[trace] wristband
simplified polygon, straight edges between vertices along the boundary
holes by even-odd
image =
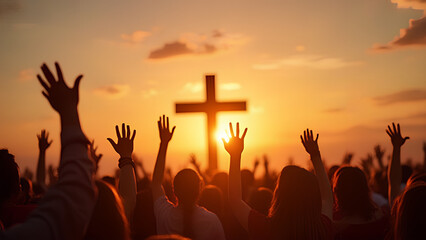
[[[123,157],[119,159],[119,163],[118,165],[120,169],[124,166],[128,164],[132,165],[134,169],[135,166],[134,162],[131,157]]]

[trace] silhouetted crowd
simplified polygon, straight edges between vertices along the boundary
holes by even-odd
[[[380,146],[374,147],[374,151],[361,160],[359,167],[352,163],[353,154],[347,153],[340,165],[326,166],[321,157],[318,141],[319,135],[307,128],[300,136],[301,143],[310,158],[312,168],[308,170],[290,163],[278,173],[269,169],[269,159],[264,155],[263,161],[256,159],[252,169],[240,169],[242,155],[247,128],[240,131],[239,123],[229,125],[229,140],[223,139],[223,145],[230,157],[229,172],[216,172],[202,169],[193,154],[188,161],[193,166],[173,174],[166,164],[167,149],[175,130],[163,114],[158,121],[160,143],[155,166],[151,174],[144,169],[143,161],[133,154],[133,143],[137,133],[127,125],[115,126],[116,138],[107,138],[118,155],[118,169],[115,176],[97,177],[97,169],[103,154],[98,154],[94,141],[90,141],[83,132],[77,107],[79,100],[79,85],[82,75],[77,77],[72,88],[65,83],[59,64],[55,62],[56,76],[45,63],[41,67],[44,77],[37,75],[45,97],[51,106],[60,115],[61,135],[61,153],[58,168],[46,165],[46,153],[52,142],[47,131],[43,130],[38,134],[39,152],[36,174],[26,170],[21,173],[12,153],[5,149],[0,149],[0,239],[56,239],[60,240],[75,239],[197,239],[225,239],[229,240],[250,239],[334,239],[338,240],[381,239],[397,240],[414,239],[426,239],[426,142],[423,147],[425,154],[423,164],[401,164],[401,153],[404,143],[410,138],[402,136],[400,125],[392,123],[386,130],[392,149],[389,159],[385,159],[385,150]],[[254,178],[261,164],[264,172],[262,178]]]

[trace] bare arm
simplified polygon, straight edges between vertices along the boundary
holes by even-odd
[[[49,141],[48,139],[49,135],[50,134],[43,129],[41,132],[41,134],[37,135],[38,140],[39,152],[39,156],[37,166],[36,179],[37,183],[44,187],[46,187],[46,181],[45,183],[46,175],[46,151],[50,146],[53,141]]]
[[[231,208],[234,214],[244,229],[248,230],[248,219],[251,208],[244,202],[242,198],[241,175],[240,167],[241,161],[241,155],[244,148],[244,139],[247,131],[247,127],[241,137],[239,137],[239,123],[237,123],[236,128],[236,134],[234,134],[231,122],[230,125],[230,130],[231,136],[228,142],[222,139],[224,146],[226,150],[230,156],[229,179],[229,200]]]
[[[305,134],[300,136],[302,143],[306,150],[310,155],[311,160],[317,177],[320,189],[322,201],[322,213],[331,219],[332,219],[333,203],[333,196],[329,180],[322,161],[317,140],[318,140],[319,135],[318,133],[314,141],[312,130],[307,129],[304,133]]]
[[[116,152],[120,155],[119,164],[119,175],[120,173],[119,182],[119,188],[118,186],[119,193],[123,200],[123,203],[126,215],[129,221],[132,219],[132,215],[136,204],[136,183],[134,169],[134,164],[131,157],[132,156],[134,141],[136,130],[134,130],[132,135],[130,138],[130,127],[131,126],[127,125],[127,132],[124,122],[122,125],[122,136],[120,133],[118,125],[115,127],[118,140],[116,144],[110,137],[108,140],[111,144]]]
[[[171,132],[169,126],[169,118],[166,119],[165,115],[164,114],[161,120],[161,116],[158,122],[159,133],[161,141],[153,173],[153,177],[151,185],[153,197],[154,202],[160,197],[164,195],[162,187],[162,183],[164,176],[166,156],[168,145],[173,135],[174,131],[176,127],[173,127]]]
[[[388,190],[389,206],[392,207],[394,201],[400,192],[400,187],[402,179],[401,158],[401,147],[409,137],[403,138],[401,135],[400,126],[401,125],[397,124],[397,128],[393,122],[393,130],[389,125],[386,131],[389,136],[390,136],[393,147],[392,157],[391,161],[389,165],[388,174],[388,185],[389,183]]]

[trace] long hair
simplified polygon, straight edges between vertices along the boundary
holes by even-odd
[[[418,182],[410,185],[394,204],[395,211],[393,211],[394,225],[394,232],[393,232],[395,240],[413,239],[426,239],[426,204],[425,206],[426,198],[426,183]]]
[[[358,215],[367,221],[372,219],[377,208],[372,199],[366,176],[362,170],[357,167],[344,166],[340,168],[335,172],[333,184],[333,190],[335,201],[335,211],[342,216],[351,216]]]
[[[321,207],[322,208],[321,196],[318,182],[316,178],[313,174],[306,170],[297,166],[290,165],[283,168],[274,192],[271,207],[269,211],[269,216],[271,220],[271,237],[274,239],[326,239],[327,235],[325,227],[322,221]]]
[[[192,221],[192,216],[194,209],[196,203],[200,194],[201,182],[199,175],[195,171],[191,169],[183,169],[177,173],[173,181],[173,189],[174,193],[178,200],[178,206],[182,207],[183,213],[183,236],[193,238]]]
[[[100,180],[96,180],[95,182],[98,192],[98,196],[86,234],[85,239],[97,239],[102,240],[107,239],[130,240],[130,232],[128,223],[121,200],[116,191],[110,184]]]

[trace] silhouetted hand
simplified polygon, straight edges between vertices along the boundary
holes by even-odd
[[[194,167],[198,169],[199,167],[199,163],[197,161],[195,154],[190,154],[190,161],[189,161]]]
[[[111,144],[116,152],[120,155],[121,158],[131,158],[132,156],[133,148],[133,144],[136,132],[136,130],[133,130],[133,134],[130,138],[130,128],[128,124],[127,127],[127,132],[126,130],[124,122],[122,125],[122,135],[120,135],[120,133],[118,125],[116,125],[116,132],[118,140],[116,144],[111,138],[107,138],[107,139]]]
[[[232,123],[229,123],[231,137],[230,135],[229,140],[227,143],[223,137],[222,139],[223,143],[226,150],[231,156],[236,156],[241,155],[242,152],[244,148],[244,139],[247,132],[247,127],[244,131],[240,139],[239,134],[239,124],[237,121],[236,128],[236,133],[234,136],[233,126],[232,128]]]
[[[346,153],[343,159],[342,164],[345,164],[350,165],[351,162],[353,158],[353,153],[348,153],[350,152]]]
[[[319,135],[318,133],[314,141],[312,130],[306,129],[308,130],[304,131],[304,136],[300,135],[301,140],[303,145],[305,149],[311,156],[318,155],[320,154],[319,149],[317,140],[318,140]]]
[[[267,169],[269,168],[269,160],[266,154],[262,156],[264,157],[263,158],[264,168]]]
[[[102,159],[103,154],[97,154],[96,152],[98,148],[97,145],[95,148],[94,145],[94,140],[89,144],[89,148],[90,156],[95,163],[96,165],[96,171],[98,168],[99,164],[101,157]]]
[[[376,158],[378,159],[382,159],[384,155],[385,151],[385,149],[381,148],[381,146],[380,145],[376,145],[374,148]]]
[[[54,140],[49,141],[49,133],[47,132],[43,129],[40,134],[37,135],[39,148],[40,151],[46,151],[47,148],[49,148],[53,141]]]
[[[176,126],[173,127],[171,131],[170,132],[169,123],[169,117],[166,118],[164,114],[162,117],[160,116],[158,123],[159,134],[161,142],[162,143],[168,143],[171,139],[175,130]]]
[[[392,144],[394,148],[400,148],[405,142],[410,137],[404,137],[404,139],[401,135],[400,126],[398,123],[396,128],[394,123],[392,123],[393,127],[393,130],[388,124],[388,128],[386,131],[389,136],[390,136]]]
[[[365,158],[361,158],[361,165],[365,173],[369,176],[370,176],[371,170],[373,167],[373,158],[372,154],[369,153]]]
[[[49,69],[46,64],[42,64],[41,68],[47,81],[43,80],[41,76],[37,74],[37,77],[40,83],[45,89],[42,93],[47,99],[51,105],[58,113],[62,115],[69,112],[71,110],[76,110],[78,104],[79,98],[79,86],[81,79],[84,76],[80,75],[76,78],[74,83],[73,88],[69,88],[65,82],[59,64],[55,61],[55,65],[57,73],[57,81]]]

